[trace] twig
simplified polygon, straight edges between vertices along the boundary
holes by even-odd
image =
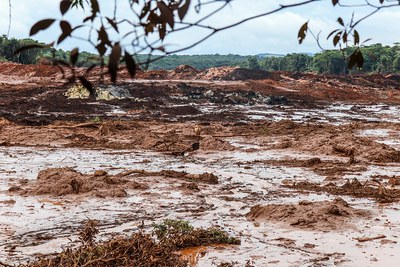
[[[123,176],[122,177],[131,175],[132,174],[151,174],[151,172],[148,172],[144,170],[129,170],[131,171],[127,171],[119,174],[119,176]]]
[[[72,128],[89,127],[96,127],[100,125],[102,125],[102,123],[98,122],[90,122],[86,123],[82,123],[74,125],[69,125],[53,126],[48,126],[51,128]]]
[[[371,237],[355,238],[353,238],[359,242],[363,242],[372,241],[374,240],[386,238],[386,236],[384,235],[378,235],[380,236]]]

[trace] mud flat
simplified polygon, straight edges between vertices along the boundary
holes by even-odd
[[[57,73],[46,67],[39,72],[16,65],[12,68],[19,79],[11,79],[6,67],[1,66],[0,113],[0,262],[15,265],[59,252],[78,239],[78,230],[88,218],[98,221],[98,239],[104,241],[119,235],[128,236],[139,231],[150,232],[155,224],[159,224],[167,219],[188,222],[195,227],[218,227],[242,242],[228,245],[208,244],[177,251],[192,266],[246,266],[395,266],[399,260],[400,210],[400,141],[398,84],[393,77],[356,76],[352,78],[283,73],[257,73],[257,78],[239,69],[216,69],[205,72],[183,68],[170,72],[141,73],[139,81],[123,80],[118,86],[130,91],[131,97],[98,101],[69,99],[63,94],[70,88],[62,86]]]

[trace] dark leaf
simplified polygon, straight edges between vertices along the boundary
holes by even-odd
[[[75,65],[78,59],[79,55],[79,50],[78,48],[74,48],[70,53],[70,58],[72,65]]]
[[[64,20],[60,21],[60,27],[62,31],[62,33],[59,37],[57,43],[59,44],[65,40],[66,38],[70,36],[73,30],[69,22]]]
[[[348,40],[348,36],[347,32],[344,32],[342,37],[343,43],[346,43],[347,45]]]
[[[159,28],[158,33],[159,31],[159,36],[160,40],[164,40],[166,35],[167,28],[166,27],[166,23],[162,23],[158,28]]]
[[[118,67],[122,51],[120,46],[119,43],[116,43],[113,47],[111,53],[109,57],[108,72],[110,74],[111,80],[114,84],[116,82]]]
[[[107,49],[104,43],[100,43],[100,44],[96,46],[96,50],[98,51],[100,56],[104,56],[107,50]]]
[[[30,31],[30,36],[34,35],[39,32],[39,31],[44,30],[51,26],[54,23],[55,19],[46,19],[39,21],[33,25]]]
[[[384,0],[379,0],[380,4],[383,4],[384,2]]]
[[[124,59],[125,63],[131,78],[133,78],[135,76],[136,72],[136,63],[133,57],[126,51],[125,50]]]
[[[333,41],[333,45],[336,47],[340,40],[341,39],[342,31],[339,32],[334,36]]]
[[[365,40],[361,43],[363,44],[372,40],[372,38],[369,38]]]
[[[183,6],[178,9],[178,14],[181,21],[183,20],[187,13],[189,9],[190,3],[191,1],[190,0],[186,0]]]
[[[351,54],[349,58],[348,65],[349,69],[351,69],[355,66],[357,61],[357,57],[356,54],[357,50],[355,51]]]
[[[340,25],[344,26],[344,22],[342,18],[340,16],[337,20]]]
[[[86,22],[90,20],[93,21],[96,17],[95,13],[94,15],[92,14],[92,15],[87,17],[82,21],[85,22]]]
[[[355,30],[354,31],[354,45],[358,45],[360,41],[360,37],[358,32]]]
[[[70,0],[62,0],[60,3],[60,11],[63,16],[70,8],[72,4],[72,1]]]
[[[119,33],[118,26],[116,22],[114,20],[107,17],[108,18],[106,18],[109,24],[113,27],[115,31]]]
[[[160,13],[160,18],[162,21],[163,22],[167,22],[171,28],[174,28],[174,23],[175,23],[172,10],[163,2],[157,2],[157,7],[159,8],[161,15]]]
[[[362,68],[364,64],[364,59],[363,55],[361,51],[359,51],[357,58],[357,64],[358,68]]]
[[[68,37],[70,36],[73,30],[69,22],[64,20],[60,21],[60,27],[62,31],[62,33],[59,37],[57,43],[59,44],[63,41]]]
[[[111,42],[110,41],[107,33],[104,26],[102,25],[99,30],[98,33],[98,40],[100,40],[102,44],[103,43],[107,45],[111,46]]]
[[[99,5],[97,0],[91,0],[92,13],[95,15],[96,14],[100,12],[100,10]]]
[[[307,22],[303,24],[298,33],[298,37],[299,45],[300,43],[301,45],[304,40],[306,36],[308,29],[308,22]]]
[[[151,2],[147,2],[144,6],[142,10],[139,18],[142,19],[149,13],[151,6],[150,7]]]
[[[351,54],[349,58],[348,67],[351,69],[355,66],[357,65],[358,68],[361,68],[363,66],[364,62],[364,58],[361,51],[358,49]]]
[[[337,29],[333,31],[327,36],[327,41],[331,36],[341,30]]]
[[[96,94],[93,86],[91,82],[89,81],[84,77],[83,76],[79,76],[78,78],[81,83],[90,93],[90,97],[93,98],[97,95]]]
[[[73,30],[70,23],[67,21],[63,20],[61,21],[60,22],[60,27],[63,33],[69,35],[71,34]]]
[[[337,5],[339,2],[339,0],[332,0],[332,2],[333,6]]]

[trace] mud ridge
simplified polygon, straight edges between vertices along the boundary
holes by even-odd
[[[344,230],[352,226],[351,221],[355,219],[367,218],[371,215],[367,211],[351,208],[347,202],[340,198],[337,198],[332,201],[322,201],[318,202],[302,201],[297,204],[279,204],[259,205],[252,207],[250,211],[246,216],[248,220],[259,222],[279,222],[289,226],[305,229],[325,231],[328,230]]]

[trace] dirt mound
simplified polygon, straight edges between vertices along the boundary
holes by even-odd
[[[370,213],[366,211],[352,208],[347,202],[340,198],[336,198],[335,200],[331,201],[312,202],[308,201],[302,201],[297,204],[272,204],[263,206],[259,205],[252,207],[250,211],[246,216],[248,220],[260,222],[270,221],[271,222],[281,222],[295,227],[316,230],[344,230],[351,226],[351,220],[357,218],[357,219],[362,218],[369,217]]]
[[[77,194],[84,194],[89,193],[92,195],[99,197],[126,197],[127,193],[124,189],[148,189],[147,185],[138,183],[134,181],[129,180],[117,175],[109,175],[104,171],[97,171],[93,174],[83,174],[71,168],[50,168],[39,172],[37,179],[33,185],[23,193],[30,195],[41,195],[48,194],[53,196],[57,196]]]
[[[394,202],[400,200],[400,189],[386,188],[383,184],[374,182],[368,182],[362,183],[356,179],[351,181],[347,181],[344,185],[338,185],[333,183],[329,183],[325,185],[321,185],[319,184],[306,181],[304,182],[294,183],[291,185],[285,185],[285,187],[292,188],[302,191],[325,192],[334,195],[346,195],[361,198],[371,198],[375,199],[379,202],[384,203]]]
[[[235,147],[231,145],[228,141],[220,139],[221,138],[215,138],[211,136],[208,136],[204,137],[200,142],[200,147],[202,150],[219,151],[231,151],[235,150]]]
[[[0,74],[9,75],[19,76],[38,77],[51,77],[62,76],[59,69],[57,67],[50,65],[25,65],[16,63],[8,62],[3,62],[5,63],[0,63]]]
[[[196,76],[199,72],[200,71],[196,69],[191,66],[187,65],[181,65],[176,68],[169,74],[171,79],[192,79],[196,77]]]
[[[400,162],[400,152],[384,144],[376,142],[367,138],[355,136],[351,131],[344,129],[341,132],[339,127],[335,133],[328,131],[319,131],[310,135],[301,137],[292,147],[308,151],[313,151],[314,153],[336,155],[347,157],[353,157],[359,160],[365,160],[371,162],[377,162],[381,163],[390,162]]]
[[[211,184],[218,184],[218,177],[212,173],[192,174],[183,171],[183,172],[176,171],[172,170],[164,170],[157,172],[151,172],[144,170],[133,170],[120,174],[123,176],[127,176],[133,174],[135,174],[143,176],[160,176],[178,179],[182,179],[187,180],[193,182],[199,182]]]

